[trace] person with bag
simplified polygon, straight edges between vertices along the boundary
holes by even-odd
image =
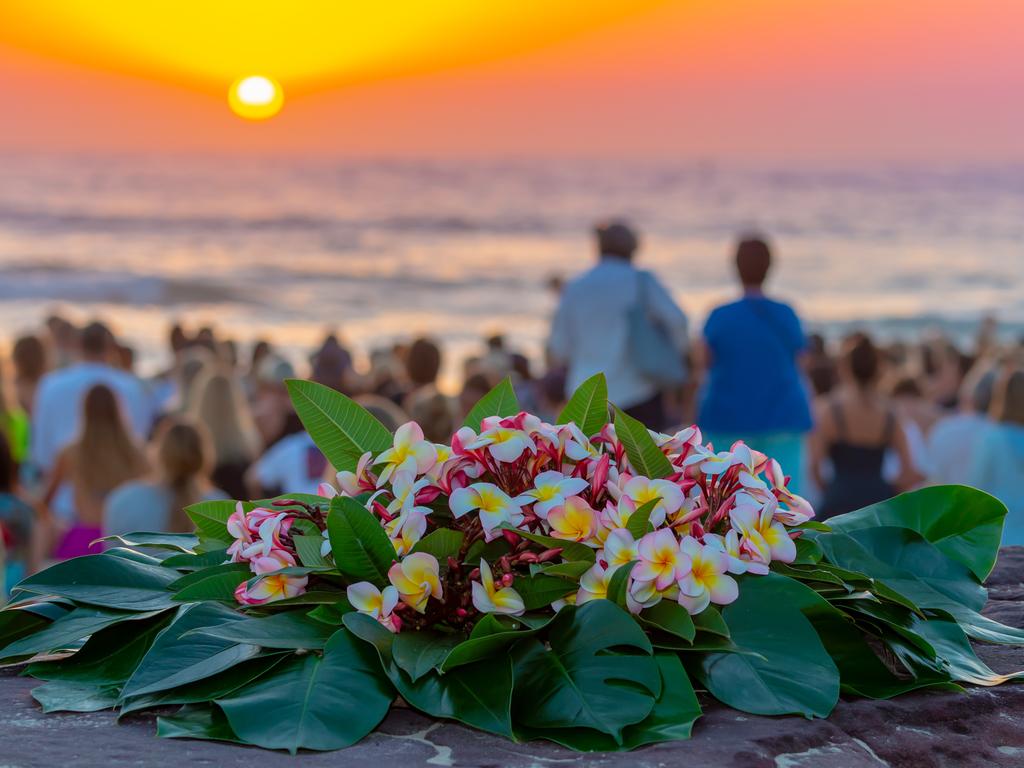
[[[735,263],[744,294],[739,300],[720,306],[712,311],[704,327],[704,350],[707,373],[701,393],[698,422],[706,441],[713,442],[717,450],[727,450],[738,439],[773,457],[795,474],[789,487],[799,494],[805,462],[805,437],[813,427],[807,386],[800,371],[799,360],[807,345],[799,317],[789,305],[766,297],[762,289],[772,262],[770,248],[763,238],[749,237],[741,240],[736,250]]]
[[[602,372],[607,378],[609,399],[650,428],[660,430],[668,427],[663,397],[664,392],[683,383],[688,375],[684,363],[688,345],[688,329],[686,316],[654,274],[637,269],[633,262],[639,244],[637,235],[626,223],[614,221],[597,225],[594,230],[599,260],[597,264],[565,285],[552,325],[548,346],[549,360],[553,367],[566,367],[566,389],[571,392],[590,376]]]

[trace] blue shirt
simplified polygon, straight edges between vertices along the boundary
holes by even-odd
[[[1004,526],[1001,546],[1024,545],[1024,426],[999,423],[986,427],[979,438],[968,475],[968,484],[984,490],[1002,501],[1009,509]]]
[[[751,434],[810,431],[812,424],[808,395],[796,360],[806,343],[799,319],[794,311],[786,304],[752,294],[735,302],[718,307],[710,315],[705,325],[704,336],[711,353],[711,365],[701,398],[698,425],[706,431]]]

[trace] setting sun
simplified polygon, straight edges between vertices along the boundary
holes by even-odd
[[[243,77],[235,81],[229,90],[228,99],[229,105],[233,112],[243,118],[251,120],[261,120],[269,118],[277,114],[283,106],[283,91],[279,84],[268,77],[257,75]]]

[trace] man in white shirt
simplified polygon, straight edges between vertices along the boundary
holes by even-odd
[[[117,396],[127,424],[140,440],[146,439],[152,426],[154,415],[149,393],[141,381],[131,374],[109,365],[114,343],[113,334],[102,323],[94,322],[82,330],[80,341],[80,361],[65,368],[53,371],[42,378],[36,396],[32,427],[31,453],[33,464],[42,472],[48,472],[53,466],[61,450],[75,440],[79,434],[82,402],[88,391],[98,384],[107,385]]]
[[[319,485],[324,481],[328,463],[306,431],[299,431],[282,438],[268,449],[249,470],[249,482],[255,496],[297,493],[316,494]]]
[[[595,227],[599,260],[596,265],[565,285],[553,322],[547,350],[552,363],[567,366],[567,394],[571,392],[590,376],[603,371],[608,381],[609,400],[654,429],[665,428],[665,414],[659,384],[641,373],[634,360],[631,350],[629,313],[639,301],[642,279],[648,317],[663,330],[680,356],[684,355],[688,344],[687,318],[655,276],[638,270],[632,262],[638,247],[638,238],[628,225],[617,221]]]

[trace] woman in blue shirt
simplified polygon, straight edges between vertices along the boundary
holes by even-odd
[[[744,293],[741,299],[714,309],[703,328],[708,372],[701,396],[698,423],[705,435],[721,451],[739,439],[776,459],[793,478],[789,487],[799,494],[804,465],[804,439],[812,424],[807,388],[799,368],[799,357],[807,345],[799,318],[790,306],[766,297],[762,288],[772,263],[769,245],[761,238],[745,238],[737,246],[735,262]]]

